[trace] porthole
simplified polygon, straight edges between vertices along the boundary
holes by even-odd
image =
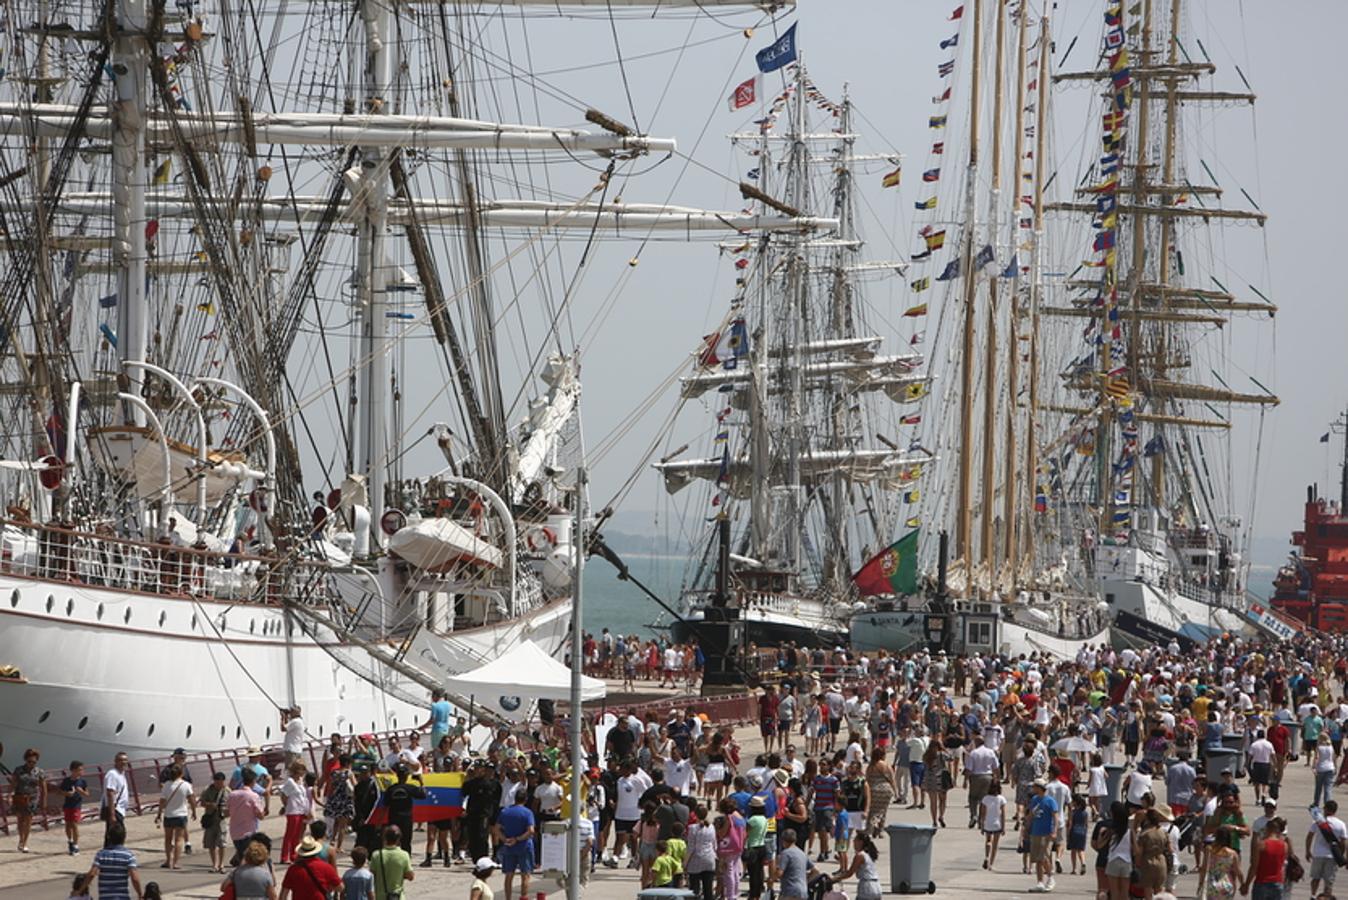
[[[115,734],[120,734],[124,727],[124,721],[119,721],[115,728]]]
[[[97,608],[96,612],[96,616],[100,621],[104,614],[105,609],[105,605],[102,603],[100,603]]]
[[[18,589],[14,589],[11,594],[10,602],[12,607],[17,608],[20,598],[20,592]]]
[[[250,634],[255,633],[256,627],[256,620],[250,620],[250,625],[249,630]]]
[[[321,723],[319,726],[319,735],[321,739],[324,735],[324,727]]]
[[[46,602],[46,610],[49,614],[53,611],[54,605],[54,596],[49,595]]]
[[[165,625],[166,619],[166,611],[161,611],[158,619],[158,623],[161,628]]]
[[[83,730],[86,726],[88,722],[88,717],[87,715],[81,718],[77,726],[77,730]]]
[[[131,608],[128,606],[124,613],[124,622],[129,624],[131,618],[132,612]]]
[[[69,597],[66,606],[66,612],[67,616],[73,615],[74,605],[74,599]]]
[[[51,714],[51,710],[47,710],[42,713],[38,720],[38,723],[41,724],[45,723],[49,718]]]
[[[266,729],[265,734],[268,741],[271,737],[271,728],[269,725]]]
[[[198,626],[198,619],[196,614],[194,613],[191,619],[191,626],[192,630],[196,630]]]
[[[156,727],[154,723],[151,723],[147,731],[147,737],[153,736]]]
[[[190,739],[192,735],[193,729],[192,725],[189,724],[186,729],[185,738]]]
[[[236,728],[236,740],[241,739],[242,733],[241,725]]]
[[[223,724],[220,729],[220,737],[223,741],[226,735],[226,728]]]

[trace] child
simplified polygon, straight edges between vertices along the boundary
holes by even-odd
[[[988,793],[982,798],[979,809],[979,826],[985,837],[985,857],[982,868],[992,870],[1000,839],[1005,829],[1004,815],[1007,800],[1002,796],[1000,783],[995,777],[988,788]]]
[[[641,874],[641,883],[644,889],[651,887],[651,870],[652,864],[659,854],[658,837],[660,827],[655,815],[657,804],[653,801],[647,801],[643,808],[643,813],[638,825],[638,858],[633,861],[639,863]]]
[[[686,827],[682,822],[675,822],[672,826],[672,836],[666,842],[670,855],[678,862],[679,871],[675,876],[672,886],[676,888],[682,888],[682,873],[686,863],[687,851],[687,844],[685,839]]]
[[[68,844],[68,853],[73,856],[79,852],[79,825],[82,815],[82,804],[88,800],[89,795],[86,781],[83,777],[83,763],[79,761],[71,761],[67,776],[61,783],[60,788],[64,795],[62,807],[64,826]]]
[[[1086,874],[1084,855],[1086,847],[1088,824],[1088,813],[1085,799],[1078,794],[1073,796],[1071,803],[1068,830],[1067,848],[1070,852],[1071,874]]]
[[[81,874],[75,876],[71,889],[69,900],[91,900],[91,897],[86,887],[84,887],[85,875]]]
[[[294,861],[296,849],[304,833],[305,825],[310,813],[310,793],[304,782],[307,767],[301,762],[295,762],[290,767],[287,778],[279,790],[283,798],[286,826],[281,849],[280,860],[282,864],[288,864]]]
[[[368,858],[368,851],[363,847],[358,845],[352,849],[351,858],[351,868],[343,875],[341,900],[374,900],[375,896],[374,876],[366,865]]]
[[[1092,753],[1090,759],[1090,767],[1088,777],[1088,793],[1090,810],[1093,819],[1099,820],[1102,814],[1101,807],[1108,793],[1107,780],[1107,774],[1104,767],[1103,759],[1101,753]]]
[[[144,887],[142,895],[142,900],[162,900],[162,895],[160,886],[155,882],[148,882]]]
[[[671,887],[676,877],[682,874],[681,864],[670,854],[669,841],[657,841],[657,856],[652,862],[650,868],[653,888]]]

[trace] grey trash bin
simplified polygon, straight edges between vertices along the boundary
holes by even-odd
[[[1213,784],[1219,784],[1222,771],[1230,770],[1234,774],[1237,770],[1240,751],[1223,748],[1208,748],[1205,752],[1205,769],[1208,780]]]
[[[696,895],[692,890],[664,887],[641,890],[637,895],[638,900],[694,900]]]
[[[1125,766],[1114,763],[1109,763],[1104,765],[1107,781],[1107,793],[1108,801],[1112,803],[1121,799],[1122,782],[1125,772]]]
[[[1223,735],[1221,740],[1223,748],[1235,751],[1237,755],[1235,773],[1237,778],[1245,778],[1245,756],[1244,752],[1245,738],[1244,733],[1231,733]]]
[[[890,824],[885,829],[889,837],[890,889],[896,893],[934,893],[937,887],[931,879],[931,870],[934,838],[936,831],[935,827],[909,824]]]

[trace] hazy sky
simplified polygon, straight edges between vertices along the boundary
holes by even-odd
[[[1241,299],[1255,299],[1243,285],[1254,284],[1281,307],[1272,329],[1238,321],[1227,345],[1239,372],[1254,374],[1282,396],[1283,404],[1266,419],[1257,486],[1256,537],[1284,538],[1299,522],[1306,483],[1338,479],[1330,464],[1343,450],[1339,437],[1324,445],[1317,440],[1348,399],[1348,309],[1335,280],[1342,229],[1337,212],[1345,193],[1338,109],[1342,102],[1330,71],[1348,27],[1348,4],[1328,0],[1250,3],[1213,0],[1186,4],[1184,35],[1190,53],[1200,41],[1220,70],[1204,89],[1244,91],[1233,65],[1239,65],[1260,99],[1253,115],[1245,108],[1214,112],[1192,136],[1228,191],[1225,206],[1251,208],[1238,189],[1243,187],[1270,217],[1265,236],[1256,229],[1214,242],[1201,269],[1221,279]],[[590,448],[607,447],[593,462],[593,500],[602,504],[631,473],[676,401],[670,389],[641,416],[637,409],[688,359],[687,354],[725,312],[734,272],[711,244],[657,243],[644,248],[636,272],[626,271],[637,244],[618,241],[596,255],[574,315],[584,341],[585,429]],[[814,82],[836,100],[845,82],[865,119],[869,150],[892,147],[908,156],[903,189],[869,193],[871,257],[887,258],[909,251],[934,93],[940,90],[935,66],[949,55],[936,46],[954,27],[946,20],[958,0],[802,0],[793,20]],[[745,156],[731,152],[725,136],[752,118],[726,110],[727,89],[754,72],[752,53],[772,40],[767,28],[745,40],[742,16],[723,21],[682,19],[617,22],[632,102],[642,129],[676,138],[693,163],[677,157],[624,187],[623,198],[735,209],[741,205],[732,182],[743,175]],[[534,67],[586,66],[546,80],[622,118],[630,117],[627,96],[612,60],[613,44],[607,22],[544,21],[531,28]],[[1057,53],[1079,36],[1065,69],[1090,68],[1099,38],[1102,0],[1063,0],[1054,11]],[[1083,146],[1078,134],[1098,142],[1098,123],[1088,125],[1068,99],[1057,111],[1072,120],[1053,122],[1054,143],[1066,177],[1074,177]],[[1237,418],[1232,477],[1249,481],[1255,416]],[[656,509],[663,493],[653,473],[644,473],[625,505],[626,510]],[[620,296],[609,290],[630,275]],[[1254,391],[1243,379],[1235,390]],[[1213,287],[1191,278],[1191,287]]]

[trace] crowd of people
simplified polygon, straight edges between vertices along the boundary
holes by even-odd
[[[1086,648],[1073,660],[947,656],[944,652],[862,656],[833,652],[821,667],[812,655],[786,646],[755,698],[761,748],[742,746],[735,729],[688,708],[643,720],[633,713],[586,731],[582,829],[587,879],[598,866],[632,869],[643,887],[687,886],[702,900],[806,898],[814,884],[850,881],[858,900],[880,897],[877,842],[895,808],[918,810],[938,833],[951,825],[981,831],[984,869],[1026,877],[1028,891],[1052,892],[1059,877],[1094,876],[1100,898],[1163,898],[1192,867],[1208,900],[1250,893],[1258,900],[1282,898],[1289,884],[1306,879],[1314,897],[1329,894],[1348,852],[1348,833],[1332,794],[1348,777],[1342,746],[1348,711],[1348,647],[1329,639],[1269,645],[1229,639],[1186,650],[1173,644],[1140,651]],[[333,737],[315,773],[292,752],[269,770],[260,753],[198,790],[179,755],[160,776],[165,869],[181,866],[195,821],[208,862],[239,898],[318,897],[340,888],[350,900],[399,898],[421,866],[472,866],[472,900],[492,900],[490,876],[500,869],[506,898],[528,896],[547,822],[562,820],[571,776],[563,732],[521,735],[502,729],[474,751],[446,699],[437,695],[424,727],[376,748],[369,736]],[[123,754],[103,781],[104,844],[84,882],[120,879],[140,897],[134,857],[124,846],[127,784]],[[462,809],[424,827],[421,851],[413,817],[424,773],[462,772]],[[33,810],[44,805],[47,781],[34,752],[11,775],[20,846],[26,849]],[[1289,802],[1313,806],[1311,826],[1299,843],[1277,809]],[[59,789],[76,812],[90,791],[79,765],[72,765]],[[1290,766],[1310,767],[1313,796],[1288,798],[1282,790]],[[274,820],[282,836],[274,861],[289,867],[276,875],[267,825]],[[66,817],[69,852],[79,853],[78,814]],[[303,728],[298,709],[286,712],[288,734]],[[614,661],[595,640],[595,664]],[[1206,766],[1235,757],[1237,766]]]

